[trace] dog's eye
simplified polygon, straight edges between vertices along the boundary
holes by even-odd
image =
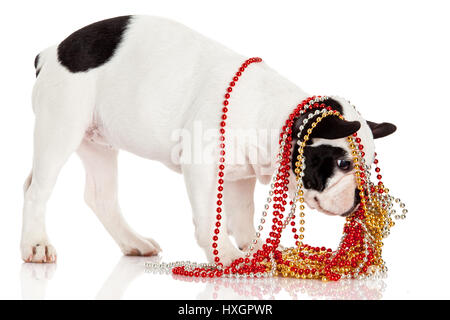
[[[351,164],[351,162],[347,160],[344,160],[340,159],[338,160],[337,161],[337,165],[339,169],[344,170],[348,170],[350,168]]]

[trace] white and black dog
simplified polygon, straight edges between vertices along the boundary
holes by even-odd
[[[210,248],[215,219],[217,187],[217,164],[198,156],[206,147],[200,146],[198,130],[218,132],[224,91],[234,73],[246,58],[180,24],[162,18],[141,16],[124,16],[98,22],[77,31],[59,44],[42,51],[35,60],[37,78],[33,91],[32,103],[36,118],[34,136],[34,153],[32,170],[24,185],[25,194],[21,246],[22,258],[28,262],[55,262],[57,253],[47,238],[45,223],[45,208],[60,170],[70,155],[76,152],[83,162],[86,172],[85,200],[126,255],[155,255],[161,250],[153,239],[143,237],[132,230],[122,216],[117,196],[117,152],[122,149],[143,157],[161,162],[171,169],[183,174],[192,208],[197,240],[211,262],[213,257]],[[219,241],[221,261],[227,263],[240,255],[249,245],[255,234],[253,194],[256,180],[268,184],[275,169],[278,133],[295,106],[309,95],[262,63],[251,65],[233,92],[227,123],[228,132],[236,131],[239,142],[226,144],[227,155],[232,154],[243,161],[227,159],[224,194],[225,216],[224,231]],[[391,124],[366,122],[346,100],[329,97],[325,103],[342,112],[346,120],[327,118],[314,130],[314,137],[305,150],[306,170],[303,180],[306,190],[305,199],[310,207],[328,214],[344,216],[352,213],[359,201],[348,147],[345,137],[355,132],[362,138],[368,162],[373,160],[374,148],[373,139],[393,133],[396,128]],[[228,234],[233,235],[239,249],[234,246]],[[263,138],[248,138],[261,131]],[[257,152],[257,160],[250,155]]]

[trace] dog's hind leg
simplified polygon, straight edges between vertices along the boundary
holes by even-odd
[[[76,80],[63,79],[55,84],[41,83],[41,87],[36,85],[33,97],[33,106],[36,116],[34,134],[34,149],[32,171],[24,186],[24,196],[23,221],[21,243],[21,254],[24,261],[29,262],[54,262],[56,258],[56,253],[47,236],[45,224],[45,216],[46,204],[50,196],[61,168],[70,156],[79,146],[92,116],[93,100],[89,89],[94,87],[81,77]]]
[[[77,152],[81,159],[85,168],[86,172],[85,201],[95,213],[101,222],[119,246],[125,255],[141,255],[146,256],[155,255],[161,250],[158,244],[153,240],[149,238],[144,238],[133,231],[123,218],[118,201],[117,161],[118,151],[107,146],[95,143],[85,138]]]

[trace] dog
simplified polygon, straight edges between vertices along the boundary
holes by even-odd
[[[39,53],[35,60],[36,80],[32,95],[32,105],[35,116],[33,164],[31,172],[25,182],[21,254],[24,261],[48,263],[56,262],[56,251],[49,241],[45,226],[45,208],[60,170],[71,154],[76,152],[81,159],[86,172],[85,200],[125,255],[157,255],[161,249],[157,242],[134,232],[123,218],[118,202],[117,185],[117,158],[119,150],[124,150],[148,159],[157,160],[183,175],[192,208],[196,239],[211,263],[214,258],[210,247],[214,228],[217,191],[217,163],[215,138],[208,146],[196,147],[202,139],[197,132],[218,132],[221,107],[226,87],[235,72],[246,58],[178,23],[160,17],[138,16],[123,16],[97,22],[76,31],[60,43]],[[276,166],[278,135],[284,122],[297,104],[309,95],[262,62],[249,67],[234,89],[227,121],[227,132],[235,132],[240,141],[235,144],[227,142],[226,151],[237,159],[227,160],[224,181],[224,221],[218,243],[221,262],[228,263],[248,249],[255,236],[253,195],[256,181],[268,185]],[[366,122],[348,101],[334,96],[323,101],[342,113],[346,120],[326,118],[319,125],[305,151],[306,170],[303,179],[306,201],[309,207],[334,216],[346,216],[354,211],[359,202],[348,143],[345,138],[356,131],[364,143],[367,163],[373,162],[374,139],[389,135],[397,129],[393,124]],[[255,132],[263,132],[257,140],[252,138]],[[295,127],[297,131],[303,119],[298,118]],[[204,156],[209,147],[211,157]],[[293,147],[298,138],[294,132]],[[298,153],[294,149],[293,162]],[[233,243],[230,236],[234,237],[237,247]]]

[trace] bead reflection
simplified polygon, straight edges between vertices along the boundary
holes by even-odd
[[[172,277],[178,281],[194,282],[200,284],[205,282],[206,286],[196,299],[254,299],[263,300],[286,299],[303,299],[308,298],[312,299],[377,300],[383,298],[383,293],[386,288],[386,284],[381,278],[377,279],[356,280],[350,279],[333,282],[324,282],[316,280],[302,280],[290,278],[243,279],[207,278],[192,278],[183,276],[173,275]]]

